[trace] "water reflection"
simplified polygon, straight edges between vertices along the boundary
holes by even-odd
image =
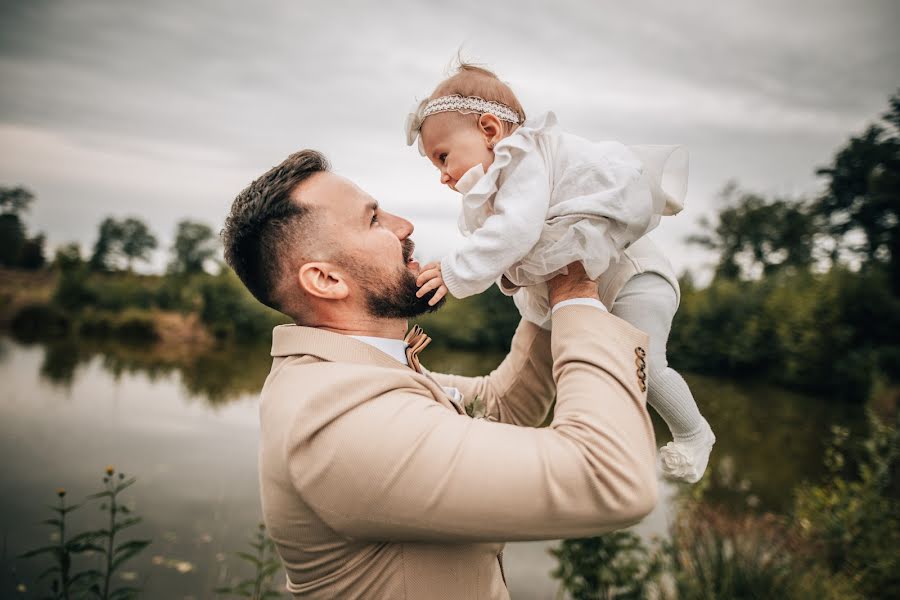
[[[20,568],[22,577],[33,577],[38,569],[9,558],[46,540],[47,530],[37,523],[46,518],[42,506],[53,499],[53,489],[61,485],[71,490],[74,498],[96,491],[97,475],[108,462],[138,476],[132,499],[146,520],[138,534],[155,539],[152,547],[132,568],[148,579],[146,597],[174,598],[205,597],[228,576],[228,561],[254,531],[260,515],[256,469],[257,421],[256,397],[271,365],[267,346],[224,346],[200,352],[151,346],[102,343],[74,339],[46,344],[25,344],[0,337],[0,452],[8,459],[0,462],[0,532],[7,548],[0,558],[0,597],[16,582],[9,569]],[[860,424],[861,410],[759,384],[688,375],[687,379],[703,411],[715,429],[718,440],[710,465],[708,498],[734,510],[784,510],[790,505],[792,488],[802,480],[819,477],[822,452],[831,423]],[[510,547],[511,589],[518,598],[545,597],[534,590],[556,589],[547,574],[552,564],[541,544]],[[431,370],[473,375],[489,372],[503,356],[429,348],[424,359]],[[664,533],[667,507],[663,505],[657,515],[643,524],[643,533]],[[670,438],[661,421],[653,415],[660,445]]]
[[[132,344],[76,339],[65,339],[41,345],[44,351],[40,372],[43,379],[56,385],[70,389],[77,376],[77,371],[97,360],[105,372],[117,381],[125,374],[143,374],[151,381],[177,376],[188,398],[200,398],[213,406],[259,391],[271,365],[268,345],[251,346],[224,345],[198,350],[187,348],[169,348],[156,345]]]

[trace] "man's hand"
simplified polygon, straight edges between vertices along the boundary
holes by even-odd
[[[549,300],[551,307],[562,301],[577,298],[590,298],[599,300],[599,296],[596,282],[589,279],[581,262],[575,262],[568,265],[566,274],[560,274],[548,281]]]
[[[433,306],[448,294],[448,289],[444,283],[442,276],[440,262],[433,262],[424,266],[417,279],[416,284],[420,286],[416,295],[419,299],[432,290],[437,290],[429,301],[429,306]]]

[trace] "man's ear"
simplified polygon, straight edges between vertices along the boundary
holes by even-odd
[[[298,281],[301,289],[311,296],[331,300],[341,300],[346,298],[350,292],[343,272],[334,265],[326,262],[310,262],[305,264],[298,270]]]
[[[503,127],[498,117],[492,114],[484,113],[479,117],[478,122],[479,129],[484,137],[488,146],[492,147],[498,143],[502,137]]]

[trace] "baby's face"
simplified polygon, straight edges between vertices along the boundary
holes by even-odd
[[[420,132],[425,154],[440,171],[440,181],[455,191],[458,180],[475,165],[481,164],[486,171],[493,161],[494,155],[488,145],[490,141],[479,128],[477,122],[477,115],[466,115],[455,112],[444,112],[429,116],[423,122]]]

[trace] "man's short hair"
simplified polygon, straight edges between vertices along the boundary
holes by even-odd
[[[296,187],[314,174],[331,170],[325,155],[313,150],[303,150],[295,153],[254,181],[235,198],[221,234],[225,250],[225,260],[257,300],[274,309],[284,312],[290,311],[292,307],[286,305],[286,300],[278,292],[285,262],[291,250],[295,248],[303,221],[308,219],[312,209],[291,197]]]

